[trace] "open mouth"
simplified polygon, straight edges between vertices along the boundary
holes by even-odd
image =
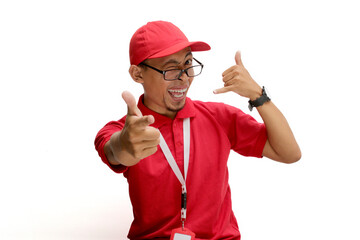
[[[188,89],[189,88],[172,88],[174,89],[169,89],[168,91],[171,97],[175,100],[181,100],[186,97],[186,93]]]

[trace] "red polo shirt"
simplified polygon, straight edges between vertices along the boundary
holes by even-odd
[[[232,210],[230,188],[228,182],[228,174],[227,161],[231,149],[244,156],[262,157],[262,153],[267,137],[265,125],[256,121],[249,115],[234,107],[221,103],[193,101],[187,98],[185,107],[179,111],[173,120],[150,110],[143,103],[143,95],[137,104],[143,115],[151,115],[155,116],[155,122],[152,126],[160,130],[182,172],[184,172],[183,119],[191,117],[191,139],[189,169],[186,181],[187,191],[187,218],[184,225],[196,234],[196,239],[240,239],[240,234],[236,220]],[[129,195],[133,207],[134,219],[128,235],[129,239],[169,239],[172,229],[180,227],[181,193],[181,185],[170,167],[159,146],[156,153],[140,161],[137,165],[130,167],[110,165],[103,150],[105,144],[114,132],[119,131],[123,128],[126,116],[118,121],[111,121],[101,129],[95,138],[95,146],[101,158],[113,171],[124,174],[129,184]]]

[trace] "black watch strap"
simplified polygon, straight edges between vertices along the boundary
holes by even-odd
[[[256,107],[262,106],[263,104],[271,100],[269,96],[268,96],[266,92],[265,87],[263,87],[262,90],[262,95],[260,97],[253,101],[249,100],[249,109],[251,112],[253,108]]]

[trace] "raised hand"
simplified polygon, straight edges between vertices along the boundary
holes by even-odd
[[[232,91],[244,97],[249,98],[253,100],[261,96],[262,92],[261,88],[252,78],[249,73],[245,68],[242,62],[241,58],[240,51],[237,51],[235,55],[235,61],[236,65],[233,66],[224,71],[222,75],[223,77],[224,87],[215,90],[214,92],[215,94],[224,93]]]

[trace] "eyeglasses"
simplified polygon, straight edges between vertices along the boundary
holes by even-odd
[[[204,65],[200,62],[194,58],[193,59],[200,65],[196,65],[185,69],[176,69],[164,70],[160,70],[154,67],[148,65],[144,63],[140,63],[140,64],[148,67],[162,74],[164,78],[164,80],[170,81],[177,80],[181,80],[180,78],[182,75],[184,71],[188,77],[194,77],[200,75],[202,71]]]

